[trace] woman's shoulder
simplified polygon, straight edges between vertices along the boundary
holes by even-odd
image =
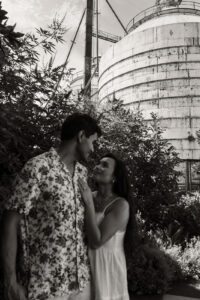
[[[115,202],[114,204],[117,205],[115,206],[121,209],[129,209],[129,205],[128,201],[124,198],[122,197],[118,197]]]
[[[129,204],[127,200],[125,198],[121,197],[120,198],[119,196],[114,199],[112,204],[106,209],[106,213],[107,213],[113,210],[117,212],[117,211],[124,212],[129,211]]]

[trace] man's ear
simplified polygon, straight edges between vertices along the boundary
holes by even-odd
[[[86,137],[85,132],[86,131],[83,130],[79,131],[79,132],[77,136],[77,139],[79,143],[82,143],[85,138]]]

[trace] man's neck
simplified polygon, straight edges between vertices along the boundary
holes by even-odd
[[[72,175],[74,172],[74,168],[76,160],[77,161],[75,153],[75,148],[73,144],[74,143],[68,142],[70,143],[66,143],[63,145],[61,144],[57,151],[60,157],[60,158],[67,167]]]

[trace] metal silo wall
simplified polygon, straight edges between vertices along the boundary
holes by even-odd
[[[200,159],[200,148],[197,140],[196,131],[200,129],[200,23],[182,23],[180,22],[176,24],[162,25],[146,29],[140,32],[132,32],[110,48],[101,59],[100,68],[99,91],[99,98],[100,100],[115,96],[123,101],[125,106],[135,109],[140,108],[143,112],[144,117],[147,121],[151,119],[151,112],[156,113],[160,118],[160,123],[162,127],[166,129],[162,137],[172,143],[180,154],[180,158],[187,161]],[[191,139],[192,135],[196,140]]]

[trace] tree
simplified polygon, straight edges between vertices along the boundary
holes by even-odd
[[[178,155],[172,145],[162,138],[162,130],[159,125],[159,121],[155,115],[152,115],[152,120],[151,124],[146,124],[140,112],[132,112],[124,108],[121,101],[116,99],[106,103],[104,112],[100,112],[100,117],[101,124],[104,134],[100,142],[98,154],[106,151],[117,152],[120,157],[126,161],[128,168],[132,189],[132,193],[135,203],[136,208],[141,212],[142,218],[146,220],[147,230],[157,227],[167,228],[168,224],[168,220],[166,216],[171,204],[176,201],[176,197],[175,193],[178,188],[178,179],[179,173],[174,169],[180,162]]]
[[[37,30],[35,34],[22,34],[15,31],[15,26],[11,26],[7,25],[7,12],[0,7],[0,38],[1,36],[0,53],[1,58],[0,67],[0,151],[0,169],[1,167],[0,181],[1,203],[6,200],[10,190],[10,185],[15,175],[22,167],[25,162],[31,157],[47,150],[56,139],[59,126],[66,114],[78,108],[70,99],[69,79],[70,75],[70,71],[66,70],[63,75],[64,81],[54,94],[54,89],[60,74],[62,66],[53,67],[55,47],[57,43],[63,42],[63,36],[66,30],[63,25],[64,19],[60,20],[54,19],[51,25],[45,30],[41,28]],[[43,53],[48,53],[50,58],[45,65],[41,65],[40,58]]]

